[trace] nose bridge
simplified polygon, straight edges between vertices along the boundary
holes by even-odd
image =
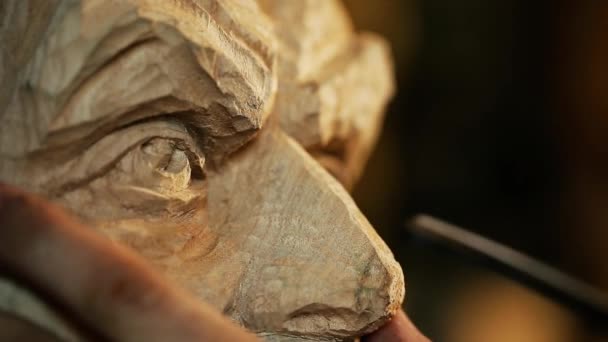
[[[337,337],[363,333],[384,322],[401,304],[404,293],[402,272],[389,250],[357,208],[347,192],[298,145],[277,128],[270,127],[251,145],[210,178],[209,199],[209,213],[210,227],[225,241],[230,241],[233,249],[231,258],[247,260],[247,265],[241,271],[240,284],[231,301],[232,315],[253,331],[304,335],[321,333]]]

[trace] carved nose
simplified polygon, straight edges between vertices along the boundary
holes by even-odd
[[[263,130],[253,144],[235,156],[220,170],[209,178],[209,224],[217,238],[218,244],[214,252],[219,263],[206,274],[207,280],[216,279],[224,290],[224,311],[258,334],[339,337],[365,333],[384,323],[401,304],[404,296],[403,273],[388,248],[358,209],[347,192],[296,143],[276,127]]]

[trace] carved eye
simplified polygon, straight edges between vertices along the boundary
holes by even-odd
[[[190,209],[193,201],[204,197],[204,179],[203,170],[204,158],[192,138],[181,125],[173,123],[159,122],[137,125],[111,134],[85,150],[83,154],[67,163],[60,178],[71,175],[70,181],[60,187],[55,196],[65,205],[86,218],[93,219],[122,219],[136,217],[151,217],[171,215],[178,215]]]
[[[170,195],[184,190],[189,186],[191,174],[191,168],[186,152],[179,147],[175,141],[159,138],[155,138],[143,144],[137,149],[130,151],[126,156],[122,158],[118,165],[123,172],[127,172],[132,180],[132,186],[139,186],[161,194],[166,194]]]

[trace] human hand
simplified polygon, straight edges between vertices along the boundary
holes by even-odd
[[[364,342],[429,342],[431,341],[420,332],[409,319],[403,311],[399,311],[392,320],[379,330],[361,340]]]

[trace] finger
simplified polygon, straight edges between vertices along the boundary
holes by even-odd
[[[130,250],[113,244],[73,219],[60,209],[40,199],[0,184],[0,263],[18,271],[22,276],[51,295],[70,309],[88,325],[112,341],[256,341],[255,336],[232,324],[218,313],[173,286]]]
[[[364,342],[430,342],[430,340],[420,333],[418,330],[408,318],[403,311],[399,311],[391,321],[379,330],[368,336],[363,339]]]

